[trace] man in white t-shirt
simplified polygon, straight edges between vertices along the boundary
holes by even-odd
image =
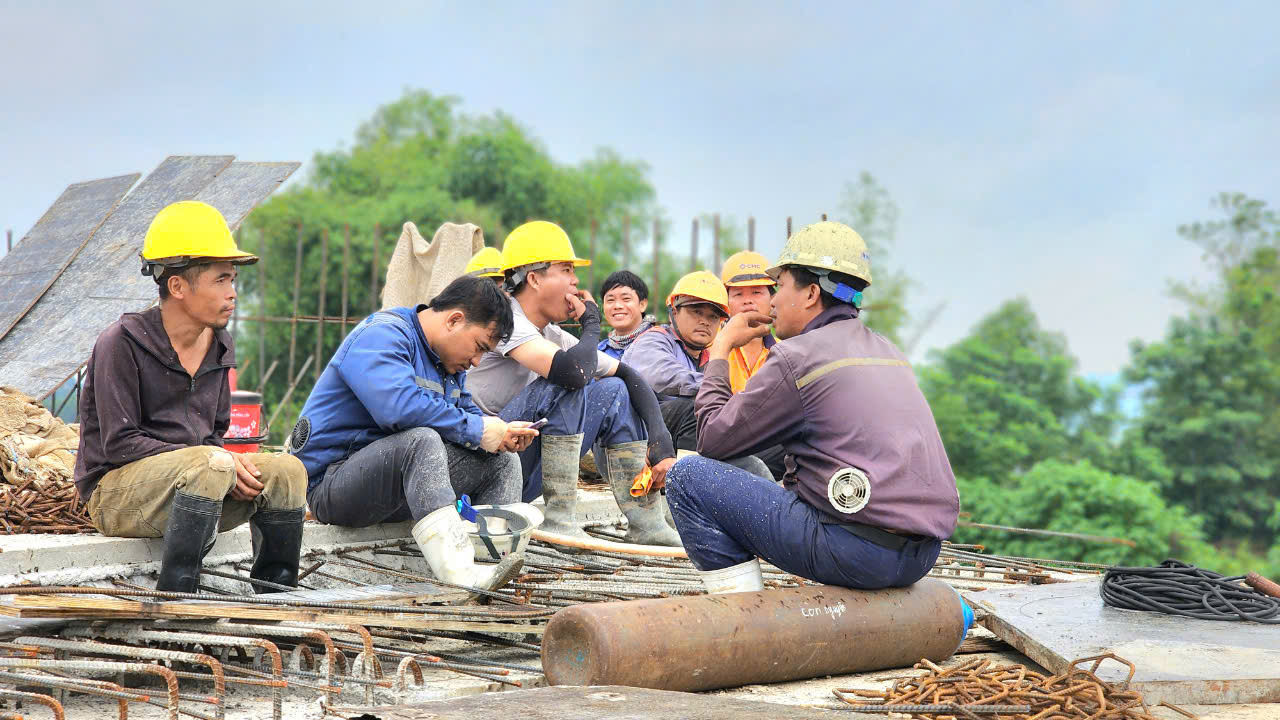
[[[567,534],[582,534],[574,516],[580,456],[591,447],[628,522],[627,542],[680,546],[679,536],[665,520],[658,492],[676,455],[652,388],[634,370],[598,351],[600,314],[589,292],[578,289],[575,268],[591,262],[577,257],[566,232],[551,222],[533,221],[514,229],[503,245],[503,265],[514,317],[514,332],[468,373],[468,387],[479,408],[508,422],[548,420],[534,443],[520,454],[524,479],[523,498],[527,502],[543,494],[546,506],[545,531]],[[631,496],[632,480],[648,465],[654,478],[647,495]],[[580,341],[555,324],[573,318],[583,326]]]

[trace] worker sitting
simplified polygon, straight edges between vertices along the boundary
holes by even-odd
[[[229,371],[236,365],[233,341],[226,328],[235,307],[237,266],[257,262],[257,257],[239,250],[221,212],[206,204],[187,200],[167,206],[154,217],[142,245],[143,272],[157,281],[160,304],[142,313],[127,313],[101,333],[90,356],[80,398],[81,432],[74,479],[95,528],[109,537],[164,537],[157,590],[196,593],[203,560],[219,532],[250,522],[253,553],[250,575],[256,592],[276,592],[279,586],[296,586],[305,512],[305,471],[296,458],[280,454],[237,454],[222,448],[230,423]]]
[[[645,314],[648,306],[649,289],[644,280],[630,270],[619,270],[609,275],[601,285],[602,311],[611,328],[607,337],[600,341],[597,349],[615,359],[620,359],[623,353],[638,336],[656,324],[656,318]]]
[[[703,370],[708,358],[708,346],[712,343],[729,311],[725,289],[719,278],[706,271],[695,271],[679,279],[667,299],[668,313],[672,322],[651,329],[638,337],[623,354],[622,361],[637,370],[658,396],[664,422],[678,450],[694,451],[697,446],[697,423],[694,407],[694,399],[703,380]],[[771,472],[756,458],[748,455],[728,462],[772,481]]]
[[[488,589],[504,581],[507,568],[477,567],[455,500],[467,493],[477,504],[503,504],[518,501],[522,480],[516,451],[527,446],[537,432],[523,423],[510,423],[482,414],[466,389],[466,370],[512,333],[512,315],[505,295],[488,278],[463,276],[452,281],[429,304],[378,311],[357,325],[338,348],[305,403],[289,441],[289,451],[301,459],[309,475],[308,502],[317,521],[351,528],[413,519],[413,535],[436,578],[455,584]]]
[[[501,287],[504,281],[504,277],[501,268],[502,255],[500,250],[490,247],[484,247],[470,259],[464,270],[465,275],[475,277],[488,277],[497,285]]]
[[[954,476],[929,407],[903,354],[888,340],[867,328],[858,318],[862,292],[872,281],[866,246],[859,234],[841,223],[823,222],[803,229],[788,240],[777,263],[767,273],[779,283],[771,304],[773,326],[780,340],[767,361],[736,395],[730,390],[729,353],[768,333],[771,317],[753,311],[732,318],[709,348],[710,360],[696,401],[699,457],[680,459],[667,476],[668,500],[687,552],[711,593],[762,589],[759,556],[790,573],[828,584],[867,589],[910,585],[925,575],[956,526],[959,502]],[[782,488],[715,461],[781,443],[787,451],[787,471]]]
[[[582,534],[574,519],[580,457],[591,448],[628,522],[627,541],[645,544],[679,545],[679,537],[665,519],[656,494],[630,495],[632,480],[648,465],[655,477],[663,477],[676,456],[653,392],[635,370],[596,350],[600,332],[600,314],[589,292],[578,290],[575,268],[590,262],[577,257],[566,232],[554,223],[536,220],[513,229],[503,245],[503,265],[516,325],[511,337],[486,355],[469,379],[477,404],[487,413],[509,420],[548,421],[539,438],[521,453],[525,502],[543,494],[546,508],[545,531]],[[581,323],[581,341],[554,324],[573,318]]]
[[[745,312],[767,312],[776,283],[766,272],[770,262],[762,255],[748,249],[729,256],[722,269],[721,280],[726,288],[729,318]],[[741,392],[749,379],[762,367],[776,341],[772,333],[766,333],[762,337],[754,338],[744,346],[731,350],[728,358],[731,392]],[[781,479],[785,473],[784,450],[780,444],[753,453],[768,467],[774,479]]]

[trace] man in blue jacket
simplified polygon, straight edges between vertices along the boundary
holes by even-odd
[[[465,388],[465,371],[512,332],[513,317],[505,294],[488,278],[464,276],[453,281],[427,305],[382,310],[366,318],[343,341],[306,402],[289,441],[289,450],[304,463],[309,477],[307,497],[314,516],[321,522],[352,527],[414,519],[413,534],[437,579],[460,585],[485,588],[500,579],[493,569],[476,567],[464,522],[455,506],[456,498],[468,493],[477,505],[518,502],[523,480],[517,452],[525,448],[538,433],[525,422],[508,422],[482,414]]]

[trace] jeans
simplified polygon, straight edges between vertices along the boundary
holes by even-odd
[[[383,522],[418,521],[433,511],[450,504],[463,494],[470,494],[473,504],[504,504],[518,500],[521,478],[515,453],[492,454],[481,450],[470,450],[444,441],[436,431],[429,428],[413,428],[380,439],[327,468],[323,479],[309,491],[308,500],[314,516],[319,522],[350,527],[363,527]]]
[[[758,556],[787,572],[825,584],[862,589],[876,589],[911,585],[929,572],[938,556],[942,541],[935,538],[910,539],[901,550],[893,550],[854,535],[837,525],[823,523],[821,514],[793,492],[741,470],[713,460],[694,456],[679,460],[667,475],[667,496],[676,526],[690,559],[699,570],[716,570],[740,564]]]
[[[631,405],[629,394],[622,380],[610,377],[592,381],[583,389],[571,390],[540,377],[531,383],[498,414],[505,421],[536,421],[546,417],[549,423],[540,430],[540,435],[555,436],[584,435],[580,455],[598,444],[597,458],[605,458],[603,448],[613,447],[624,443],[647,440],[648,436],[643,423]],[[523,477],[523,500],[529,502],[542,494],[541,440],[536,438],[529,447],[519,454]]]

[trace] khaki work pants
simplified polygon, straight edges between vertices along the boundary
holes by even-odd
[[[251,454],[247,456],[262,474],[258,479],[265,487],[253,501],[237,501],[227,497],[236,482],[235,464],[230,453],[218,447],[200,446],[171,451],[139,460],[106,473],[101,479],[87,503],[87,510],[94,525],[103,535],[121,537],[162,537],[166,527],[173,497],[178,490],[190,495],[223,501],[219,532],[227,531],[245,523],[258,510],[291,510],[305,506],[307,476],[304,466],[295,456],[284,454]]]

